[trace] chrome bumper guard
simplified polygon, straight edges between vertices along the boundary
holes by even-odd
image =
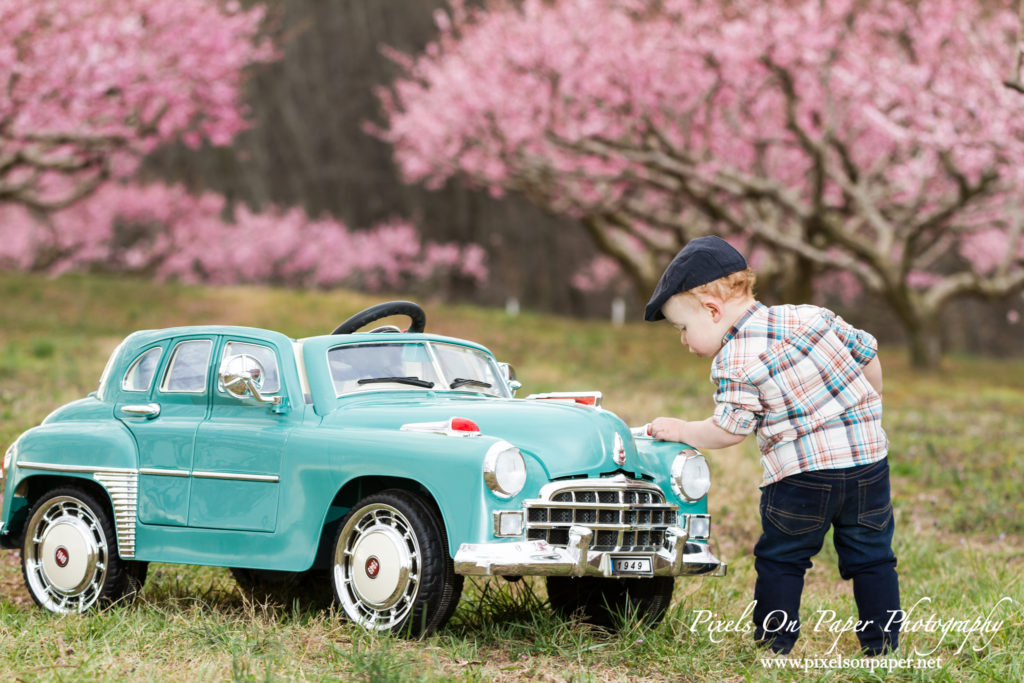
[[[642,552],[628,551],[591,551],[593,531],[586,527],[575,525],[569,529],[569,542],[566,547],[553,546],[544,541],[519,541],[461,545],[454,558],[455,573],[472,576],[488,576],[492,575],[519,576],[545,575],[556,576],[585,576],[641,578],[645,576],[675,576],[711,573],[715,576],[726,576],[727,565],[716,558],[706,544],[689,542],[687,532],[677,526],[666,529],[666,546],[655,551]],[[650,558],[652,574],[617,574],[613,573],[612,560],[617,557]]]

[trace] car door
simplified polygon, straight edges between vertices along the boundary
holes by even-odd
[[[214,377],[210,415],[200,426],[196,437],[188,520],[189,527],[272,532],[277,522],[282,454],[293,425],[293,418],[287,413],[252,397],[238,398],[229,394],[218,380]],[[225,337],[219,347],[216,368],[232,355],[245,354],[258,360],[264,369],[261,394],[268,397],[284,394],[285,390],[281,375],[280,350],[267,342],[239,337]]]
[[[140,352],[124,376],[116,413],[136,439],[139,455],[138,520],[144,524],[185,526],[188,520],[189,484],[194,452],[195,436],[199,426],[206,418],[209,410],[209,360],[214,348],[215,337],[181,338],[156,344]]]

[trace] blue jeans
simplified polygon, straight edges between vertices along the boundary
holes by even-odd
[[[837,552],[840,575],[846,580],[851,579],[861,628],[857,632],[863,652],[872,656],[897,649],[899,624],[885,630],[893,611],[900,609],[896,559],[891,547],[894,528],[890,491],[888,459],[884,458],[876,463],[844,469],[803,472],[763,487],[760,505],[763,532],[754,549],[757,578],[754,591],[755,607],[753,614],[756,640],[783,654],[790,651],[799,635],[799,609],[805,571],[812,566],[810,558],[820,551],[828,528],[833,526],[833,541]]]

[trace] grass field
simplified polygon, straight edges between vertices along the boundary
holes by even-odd
[[[951,356],[940,374],[915,376],[899,349],[882,350],[885,379],[885,424],[890,437],[899,566],[904,609],[916,605],[899,654],[909,665],[935,668],[886,672],[858,658],[855,635],[839,628],[857,616],[849,584],[840,580],[828,542],[809,573],[803,601],[804,634],[788,660],[809,670],[775,669],[742,631],[754,580],[751,549],[759,531],[757,505],[760,468],[753,440],[729,450],[709,453],[713,482],[709,501],[720,556],[730,563],[728,577],[678,580],[674,603],[664,623],[650,631],[635,625],[613,634],[552,617],[546,608],[542,582],[469,581],[458,611],[446,629],[420,643],[360,632],[332,612],[318,612],[302,604],[253,603],[241,596],[227,570],[152,564],[144,592],[133,607],[56,618],[35,608],[22,585],[18,553],[0,551],[0,679],[7,680],[499,680],[941,680],[1024,681],[1024,454],[1018,442],[1024,432],[1024,362]],[[208,289],[88,276],[54,279],[0,272],[0,450],[57,406],[93,391],[109,351],[131,330],[180,324],[223,323],[275,328],[293,337],[324,333],[355,311],[383,299],[348,293],[311,293],[258,288]],[[669,326],[632,324],[620,328],[526,313],[513,320],[500,311],[428,304],[428,330],[479,340],[516,367],[526,392],[602,389],[607,407],[635,426],[661,414],[703,418],[712,408],[707,362],[688,355]],[[699,622],[700,610],[710,610],[719,630]],[[967,634],[970,625],[987,620],[989,631]]]

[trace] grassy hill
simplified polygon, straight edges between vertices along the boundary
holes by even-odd
[[[35,609],[22,586],[17,553],[0,553],[0,677],[31,679],[167,679],[171,678],[425,680],[790,680],[794,678],[872,678],[867,667],[833,670],[811,660],[808,672],[769,669],[744,633],[693,626],[699,610],[710,610],[717,620],[744,623],[754,579],[751,550],[759,532],[757,506],[760,471],[755,444],[750,440],[738,447],[709,454],[713,480],[709,503],[720,555],[730,562],[729,577],[679,580],[670,616],[657,630],[609,634],[549,616],[541,582],[469,582],[458,612],[447,629],[421,643],[365,634],[330,613],[311,611],[305,606],[251,603],[240,595],[226,570],[154,564],[143,595],[133,608],[57,618]],[[916,619],[934,618],[904,638],[900,657],[935,667],[874,676],[913,680],[1024,680],[1024,496],[1020,495],[1024,456],[1018,442],[1024,432],[1024,362],[951,356],[939,374],[913,375],[900,349],[882,349],[885,378],[885,424],[890,437],[898,558],[904,609],[917,604]],[[324,333],[361,308],[402,295],[373,297],[347,292],[307,292],[251,287],[205,288],[94,276],[43,277],[0,272],[0,450],[58,405],[93,391],[109,351],[131,330],[182,324],[224,323],[269,327],[295,337]],[[480,341],[518,369],[522,392],[600,389],[607,407],[635,426],[663,414],[700,419],[712,410],[707,361],[689,356],[668,324],[610,324],[526,313],[511,319],[503,311],[425,303],[428,330]],[[804,633],[790,659],[856,658],[854,634],[829,630],[856,613],[849,585],[838,577],[834,550],[826,546],[809,573],[804,598]],[[936,632],[934,622],[963,622],[985,617],[1003,622],[991,632],[969,636]]]

